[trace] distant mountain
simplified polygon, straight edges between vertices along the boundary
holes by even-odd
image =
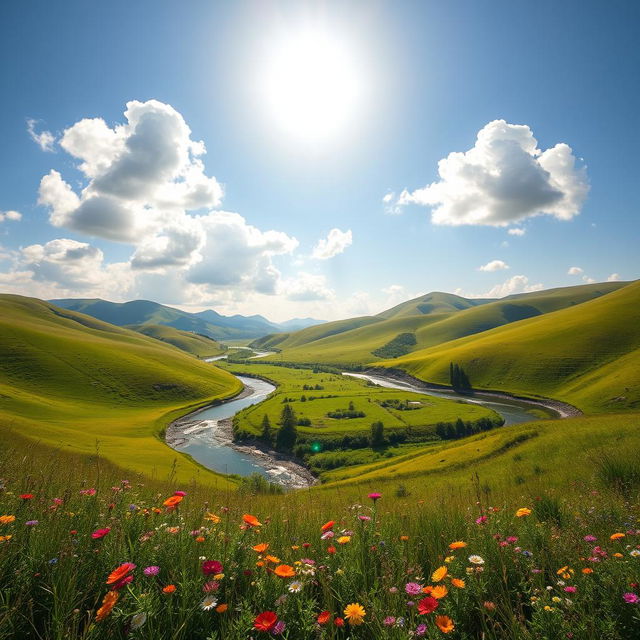
[[[119,326],[138,325],[163,325],[187,332],[200,334],[218,340],[249,339],[283,331],[291,331],[290,325],[296,330],[323,322],[309,318],[292,320],[282,324],[274,323],[259,315],[246,317],[241,315],[224,316],[211,309],[196,313],[189,313],[148,300],[137,300],[124,303],[116,303],[98,299],[58,299],[49,301],[56,306],[86,314],[108,323]]]
[[[296,318],[283,322],[279,323],[279,327],[280,327],[282,331],[296,331],[310,327],[315,326],[327,323],[323,320],[319,320],[307,317],[308,318]]]

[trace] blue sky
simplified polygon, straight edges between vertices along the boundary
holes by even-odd
[[[148,298],[189,309],[212,307],[223,313],[261,313],[275,320],[307,315],[328,319],[377,312],[408,297],[434,290],[491,296],[613,278],[638,278],[640,105],[638,32],[640,5],[633,2],[274,2],[67,1],[63,3],[5,0],[0,7],[0,121],[3,143],[0,147],[0,290],[42,297]]]

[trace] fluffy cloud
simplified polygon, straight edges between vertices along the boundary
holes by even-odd
[[[459,225],[463,224],[505,226],[532,216],[546,214],[561,220],[569,220],[578,214],[589,190],[585,167],[576,167],[576,160],[569,145],[560,143],[544,151],[537,148],[538,144],[529,126],[510,124],[503,120],[494,120],[479,131],[474,147],[465,152],[453,152],[437,163],[440,180],[415,191],[402,191],[396,205],[418,204],[432,207],[432,222],[436,224]]]
[[[296,278],[288,279],[282,284],[282,293],[284,293],[288,300],[299,301],[330,300],[334,298],[335,294],[328,286],[325,276],[321,275],[317,275],[301,272]]]
[[[18,221],[22,219],[22,214],[17,211],[13,210],[9,210],[4,212],[0,211],[0,222],[6,221]]]
[[[581,267],[573,266],[568,270],[567,274],[570,275],[579,275],[583,273],[584,271]]]
[[[612,273],[612,274],[608,276],[607,281],[610,282],[614,282],[621,281],[621,277],[620,274],[616,273]]]
[[[501,298],[512,294],[533,292],[541,290],[545,287],[541,283],[530,285],[528,276],[523,275],[516,275],[502,283],[496,285],[485,294],[479,297]]]
[[[348,230],[344,232],[336,228],[330,230],[326,239],[320,239],[314,249],[312,255],[313,258],[321,260],[329,259],[339,254],[344,252],[346,248],[352,244],[352,231]]]
[[[508,230],[508,234],[514,236],[524,236],[526,232],[526,230],[522,228],[516,227],[515,228],[511,228]]]
[[[509,269],[510,268],[508,264],[501,260],[492,260],[486,264],[479,267],[478,270],[485,272],[493,272],[501,270]]]
[[[45,130],[39,133],[36,130],[37,121],[33,119],[27,119],[27,130],[32,140],[37,144],[38,144],[43,151],[51,152],[54,150],[55,136],[50,132]]]
[[[50,221],[56,226],[63,226],[89,235],[127,242],[157,234],[166,238],[172,232],[160,228],[181,225],[186,211],[218,206],[224,190],[214,177],[206,177],[200,156],[205,152],[204,143],[191,140],[191,132],[183,118],[173,107],[155,100],[144,102],[130,101],[123,116],[127,122],[111,128],[100,118],[83,119],[64,131],[59,144],[65,151],[80,161],[78,167],[88,182],[78,195],[57,171],[52,171],[41,180],[39,202],[50,208]]]

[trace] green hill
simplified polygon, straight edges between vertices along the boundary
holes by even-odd
[[[410,315],[426,315],[436,313],[446,313],[455,312],[489,303],[494,301],[494,299],[467,299],[454,294],[439,292],[433,292],[405,302],[380,313],[376,316],[386,319]]]
[[[154,339],[36,299],[12,295],[0,295],[0,423],[3,427],[66,450],[82,453],[100,453],[118,465],[146,473],[166,473],[177,459],[176,474],[184,481],[199,475],[202,481],[228,486],[228,481],[200,467],[164,444],[159,435],[171,417],[186,413],[190,407],[235,394],[240,390],[240,383],[229,374]]]
[[[414,352],[397,359],[384,362],[382,366],[398,367],[421,379],[444,384],[449,382],[449,362],[461,365],[475,388],[498,389],[519,393],[552,397],[571,403],[588,412],[610,412],[640,408],[640,281],[636,281],[606,295],[562,309]]]
[[[201,358],[216,356],[221,354],[225,351],[218,342],[207,336],[180,330],[164,325],[129,325],[127,328],[172,345],[184,351]]]
[[[432,294],[410,301],[372,318],[360,318],[314,327],[317,331],[307,330],[290,334],[287,339],[273,345],[282,353],[274,358],[292,362],[349,363],[370,363],[383,360],[387,357],[400,354],[394,353],[394,342],[404,342],[399,337],[405,334],[414,334],[411,340],[404,339],[405,353],[413,352],[529,318],[574,306],[616,290],[628,283],[613,282],[562,288],[511,296],[495,301],[482,300],[480,305],[465,305],[463,298],[446,294]],[[417,310],[425,299],[431,299],[431,312],[411,314],[411,310]],[[454,311],[453,303],[463,308]]]

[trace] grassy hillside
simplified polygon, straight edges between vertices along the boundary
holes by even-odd
[[[95,453],[97,448],[109,460],[119,465],[147,473],[167,474],[177,458],[176,473],[184,480],[199,475],[206,481],[229,485],[226,481],[177,454],[162,442],[159,435],[170,416],[186,413],[189,407],[239,392],[240,385],[232,376],[156,340],[35,299],[3,294],[0,298],[0,425],[66,450],[82,453]]]
[[[448,313],[460,311],[485,304],[493,301],[493,299],[467,299],[454,294],[439,292],[433,292],[402,303],[390,309],[383,311],[377,316],[386,319],[410,315],[426,315],[436,313]]]
[[[416,377],[433,382],[448,383],[449,362],[456,362],[464,368],[474,387],[506,390],[511,392],[553,397],[573,404],[588,412],[610,412],[640,408],[640,282],[635,282],[607,295],[567,308],[419,351],[380,364],[404,369]]]
[[[478,306],[463,304],[464,299],[449,295],[449,304],[444,304],[441,297],[449,294],[428,294],[433,297],[432,310],[427,314],[410,315],[411,309],[416,310],[416,301],[410,301],[376,317],[377,321],[344,330],[349,326],[345,320],[336,328],[343,330],[330,333],[333,323],[322,325],[328,336],[299,332],[292,334],[285,340],[276,345],[282,352],[278,359],[294,362],[348,363],[368,363],[385,360],[377,352],[403,333],[412,333],[415,342],[406,348],[406,352],[412,352],[489,330],[497,327],[565,308],[574,306],[617,290],[627,283],[613,282],[562,288],[513,296],[495,301],[484,301]],[[457,311],[451,311],[453,302],[464,308]]]
[[[186,352],[201,358],[220,355],[225,351],[218,342],[206,336],[194,333],[179,330],[169,326],[159,325],[130,325],[127,328],[172,345]]]

